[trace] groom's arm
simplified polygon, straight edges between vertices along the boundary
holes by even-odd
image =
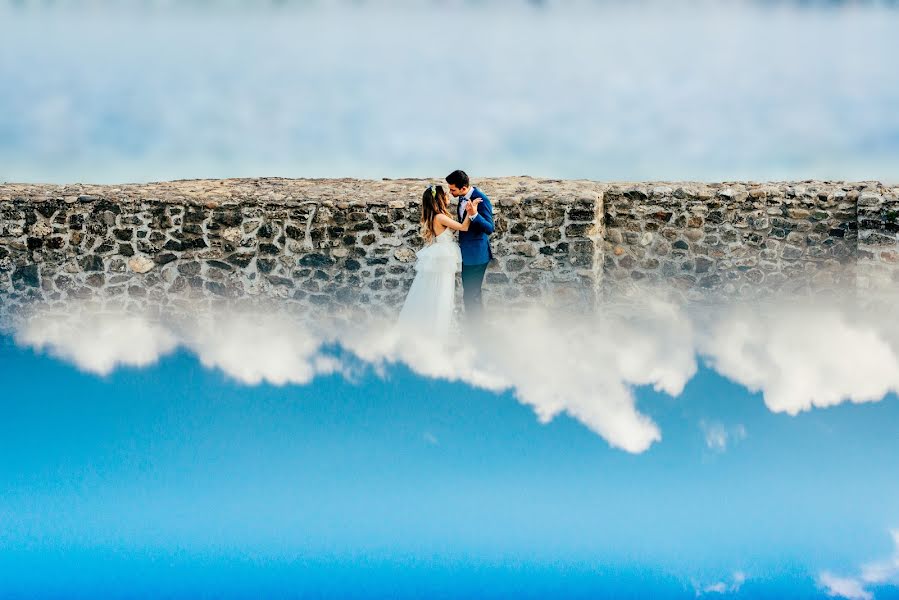
[[[477,218],[472,217],[470,223],[470,229],[474,229],[489,234],[493,233],[495,229],[492,207],[488,199],[485,195],[477,207]]]

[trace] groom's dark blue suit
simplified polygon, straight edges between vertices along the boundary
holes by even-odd
[[[495,229],[492,206],[488,197],[476,187],[472,187],[470,201],[482,200],[477,206],[478,217],[471,220],[468,231],[459,232],[458,241],[462,256],[462,268],[463,300],[467,316],[480,317],[482,306],[481,289],[486,269],[493,256],[488,237]],[[459,219],[464,221],[464,212],[461,207],[465,197],[459,197]]]

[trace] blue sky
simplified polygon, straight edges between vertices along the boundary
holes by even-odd
[[[0,427],[0,512],[4,525],[0,554],[5,590],[139,591],[189,594],[200,589],[238,595],[263,588],[280,595],[313,589],[318,593],[382,595],[429,593],[503,595],[511,590],[537,595],[562,590],[569,595],[624,592],[694,596],[695,590],[722,583],[740,595],[822,595],[821,571],[848,575],[895,552],[889,532],[899,524],[898,398],[788,415],[769,412],[760,398],[703,366],[677,398],[642,387],[636,390],[637,405],[664,430],[664,439],[640,455],[617,450],[574,419],[561,415],[544,425],[512,395],[419,376],[404,367],[392,366],[380,377],[369,370],[350,381],[339,375],[322,375],[306,385],[245,385],[180,349],[145,368],[121,367],[104,376],[89,373],[4,338],[0,351],[6,384]],[[723,449],[708,442],[706,423],[745,429]],[[886,585],[875,597],[890,597],[897,590]]]

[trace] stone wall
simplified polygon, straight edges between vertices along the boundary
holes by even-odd
[[[869,189],[867,184],[805,182],[781,184],[728,183],[703,185],[653,184],[611,188],[605,191],[605,268],[608,289],[632,287],[635,282],[663,280],[690,295],[750,296],[781,291],[791,293],[845,289],[855,285],[858,238],[857,204],[861,189]]]
[[[431,180],[332,180],[263,178],[259,179],[195,180],[110,186],[0,184],[0,294],[5,304],[95,298],[164,304],[255,297],[281,300],[330,311],[348,308],[383,314],[397,310],[412,280],[415,252],[421,245],[418,220],[421,193]],[[869,284],[875,276],[895,281],[899,259],[899,189],[875,182],[691,183],[609,183],[509,177],[474,181],[494,203],[497,227],[492,242],[496,257],[486,275],[485,292],[487,307],[541,305],[566,308],[590,307],[603,296],[637,290],[640,283],[665,282],[687,298],[765,294],[775,291],[845,290]]]
[[[884,282],[899,282],[899,205],[899,189],[895,188],[889,193],[880,193],[876,190],[865,191],[858,195],[857,204],[858,226],[858,286],[867,289],[878,286]]]
[[[0,185],[0,291],[8,301],[61,301],[92,297],[149,300],[158,305],[172,302],[245,297],[277,298],[331,311],[361,307],[370,312],[389,312],[401,304],[414,274],[415,251],[423,245],[419,233],[420,198],[428,180],[303,180],[275,179],[193,180],[136,185]],[[476,181],[495,204],[496,232],[492,239],[496,258],[486,274],[485,302],[519,307],[535,301],[557,306],[583,306],[593,303],[602,267],[597,211],[601,210],[600,191],[590,182],[503,178]]]

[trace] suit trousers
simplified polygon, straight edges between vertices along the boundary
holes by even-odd
[[[480,318],[483,310],[482,295],[482,286],[486,270],[489,263],[477,265],[462,264],[461,276],[463,289],[463,301],[466,317]]]

